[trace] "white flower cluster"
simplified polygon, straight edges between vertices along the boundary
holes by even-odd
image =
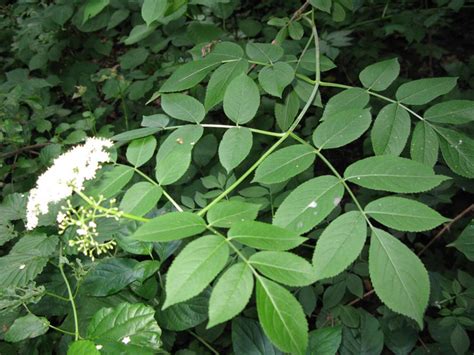
[[[84,144],[77,146],[55,159],[52,166],[38,178],[36,187],[30,191],[27,207],[27,229],[31,230],[37,226],[39,215],[48,213],[48,205],[51,203],[56,203],[72,195],[74,190],[81,191],[86,180],[90,180],[94,178],[102,163],[110,161],[110,156],[106,149],[111,147],[114,143],[110,140],[101,138],[88,138]]]

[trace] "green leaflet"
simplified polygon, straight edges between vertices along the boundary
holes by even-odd
[[[369,203],[365,208],[365,212],[374,219],[388,227],[402,231],[418,232],[432,229],[449,220],[437,212],[424,204],[417,201],[399,197],[391,196],[377,199]]]
[[[343,111],[339,111],[333,114],[329,114],[325,116],[325,120],[315,129],[312,138],[314,145],[320,149],[331,149],[343,146],[359,138],[369,127],[371,123],[371,115],[369,109],[350,109]]]
[[[344,191],[343,187],[335,176],[321,176],[312,179],[300,185],[290,193],[286,199],[280,205],[274,217],[273,224],[283,227],[301,234],[307,232],[323,220],[339,203],[342,198]]]
[[[260,70],[258,77],[259,82],[263,89],[269,94],[281,98],[283,91],[293,80],[295,76],[294,70],[289,64],[282,62],[278,62],[271,66],[265,67]]]
[[[252,132],[247,128],[237,127],[235,128],[231,128],[226,131],[219,145],[218,156],[219,154],[219,159],[223,167],[229,172],[238,166],[249,154],[253,143],[253,137]]]
[[[88,0],[86,4],[85,3],[83,18],[82,24],[86,23],[89,19],[91,19],[99,14],[103,9],[109,5],[110,0]]]
[[[132,178],[134,174],[134,171],[130,166],[118,165],[105,172],[101,178],[87,191],[87,195],[97,198],[102,195],[105,198],[110,198],[119,194]]]
[[[434,127],[440,138],[440,146],[443,157],[451,170],[460,175],[469,178],[474,177],[474,140],[467,136],[450,129],[438,127]]]
[[[413,160],[420,162],[426,165],[431,167],[435,165],[438,159],[439,143],[439,139],[435,132],[431,126],[424,122],[418,122],[415,127],[413,132],[410,150],[410,154]]]
[[[332,355],[336,354],[338,350],[342,340],[342,327],[339,325],[332,327],[325,327],[314,330],[309,333],[309,344],[308,349],[311,354],[318,355]]]
[[[71,343],[68,349],[67,355],[82,355],[86,354],[91,355],[100,355],[100,353],[98,349],[97,351],[96,344],[89,340],[79,340]]]
[[[474,222],[471,220],[470,224],[465,228],[455,241],[449,244],[450,247],[454,247],[463,253],[470,261],[474,261]]]
[[[232,320],[232,347],[236,355],[258,354],[273,355],[281,355],[282,353],[272,344],[263,331],[258,321],[249,318],[237,317]]]
[[[244,124],[253,119],[257,112],[260,102],[260,96],[258,88],[254,81],[245,74],[243,74],[233,79],[228,86],[225,92],[223,102],[224,112],[228,118],[237,124]]]
[[[18,342],[26,339],[33,338],[37,337],[46,333],[49,329],[49,322],[46,318],[42,317],[38,317],[32,314],[27,314],[26,316],[20,317],[16,319],[10,328],[5,334],[5,340],[9,342]]]
[[[344,178],[349,181],[363,187],[376,190],[386,191],[400,193],[414,193],[427,191],[437,186],[441,183],[450,178],[440,175],[435,175],[433,169],[428,166],[415,161],[404,158],[392,156],[376,156],[359,160],[348,167],[344,173]]]
[[[405,146],[409,136],[411,128],[411,123],[409,115],[406,110],[402,108],[397,104],[389,104],[380,111],[375,120],[374,125],[371,131],[371,136],[372,144],[375,154],[380,155],[393,155],[397,156],[401,154]]]
[[[423,315],[428,303],[430,288],[428,274],[420,259],[401,242],[386,232],[377,228],[373,228],[369,253],[369,265],[370,277],[376,293],[384,303],[386,305],[395,312],[405,315],[417,321],[418,325],[423,329]]]
[[[474,118],[474,101],[468,100],[450,100],[452,101],[443,102],[435,105],[426,110],[424,114],[424,118],[429,121],[437,123],[460,124],[471,122]]]
[[[262,277],[257,278],[256,293],[256,297],[258,316],[263,329],[272,342],[283,351],[298,354],[305,354],[308,341],[308,326],[301,306],[291,293],[283,287],[273,282]]]
[[[302,238],[295,232],[273,225],[255,221],[248,221],[246,222],[238,222],[233,225],[228,234],[229,239],[236,240],[241,243],[248,246],[259,249],[280,251],[292,249],[306,241],[306,238]]]
[[[359,255],[365,243],[367,232],[367,226],[363,214],[357,211],[352,211],[344,214],[333,220],[320,236],[317,242],[312,261],[314,268],[314,272],[318,280],[336,276],[347,268]]]
[[[200,123],[204,119],[205,115],[205,110],[203,105],[198,100],[193,97],[178,93],[176,94],[163,94],[161,97],[161,105],[166,114],[176,119],[184,121],[196,123]]]
[[[237,200],[231,200],[218,203],[208,211],[207,218],[209,225],[214,227],[229,228],[235,223],[247,221],[252,221],[256,219],[259,211],[259,205]]]
[[[300,144],[283,148],[269,155],[260,165],[256,170],[254,180],[252,181],[268,184],[272,184],[285,181],[301,173],[310,167],[314,163],[315,155],[314,150],[305,145]]]
[[[157,144],[156,139],[152,136],[146,137],[134,140],[128,145],[126,153],[127,160],[136,167],[139,167],[146,163],[153,155]]]
[[[254,285],[253,275],[251,270],[245,263],[241,262],[233,265],[223,273],[215,285],[212,292],[209,303],[209,322],[207,326],[209,328],[233,318],[242,311],[247,304],[251,296]]]
[[[208,235],[195,240],[189,243],[174,260],[169,269],[167,274],[166,289],[166,299],[162,308],[165,309],[174,304],[185,301],[202,292],[224,267],[227,261],[229,254],[229,249],[225,239],[216,235]]]
[[[289,252],[279,251],[262,251],[252,255],[249,260],[249,263],[265,276],[280,283],[290,286],[304,286],[309,285],[315,282],[315,275],[314,270],[310,263],[301,257]]]
[[[369,100],[369,95],[364,89],[358,88],[350,88],[352,89],[347,89],[331,97],[326,104],[323,115],[322,120],[325,120],[327,117],[345,110],[354,109],[363,109],[368,104]]]
[[[153,22],[158,20],[164,16],[166,9],[168,5],[166,0],[144,0],[141,10],[141,14],[144,21],[146,22],[147,26],[150,26]]]
[[[171,212],[152,219],[138,228],[132,236],[132,238],[139,240],[146,241],[163,242],[181,239],[201,233],[206,229],[205,221],[200,217],[190,212]]]
[[[132,214],[138,216],[143,216],[156,206],[162,194],[162,189],[158,186],[152,184],[148,182],[138,182],[129,188],[125,193],[120,203],[119,209],[124,212]]]
[[[296,117],[298,113],[300,104],[300,100],[296,91],[292,90],[287,96],[283,104],[279,103],[275,103],[275,115],[277,123],[279,127],[282,131],[286,131],[291,125]]]
[[[283,48],[276,44],[262,43],[248,43],[246,46],[246,53],[250,59],[261,62],[272,63],[276,61],[282,57],[284,53]]]
[[[368,66],[361,71],[359,75],[359,78],[364,87],[370,90],[377,91],[382,91],[388,88],[393,81],[398,77],[400,70],[400,66],[397,58],[391,59],[375,63]]]
[[[397,100],[404,104],[415,105],[422,105],[427,103],[442,95],[446,94],[453,89],[457,82],[457,78],[447,77],[441,78],[430,78],[411,81],[400,86],[396,93]]]

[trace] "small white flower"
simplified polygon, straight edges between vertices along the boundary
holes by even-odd
[[[131,341],[130,337],[129,336],[125,336],[122,340],[122,343],[126,345]]]
[[[77,233],[79,236],[83,236],[87,234],[87,231],[84,229],[79,229],[78,228]]]
[[[92,228],[96,228],[97,226],[95,222],[94,221],[90,221],[88,224],[89,227]]]
[[[101,350],[103,347],[103,345],[98,344],[97,346],[96,344],[96,349],[99,350]]]
[[[308,206],[308,208],[315,208],[317,207],[317,203],[316,201],[312,201]]]
[[[38,216],[48,213],[50,203],[56,203],[72,195],[74,190],[82,190],[84,186],[84,181],[93,179],[102,163],[110,161],[110,154],[104,149],[109,148],[114,144],[111,140],[100,138],[88,138],[84,144],[75,147],[55,159],[52,166],[38,178],[35,188],[30,191],[27,207],[27,229],[32,230],[38,225]],[[64,218],[62,215],[57,218]]]
[[[20,270],[22,270],[27,266],[25,264],[21,264],[19,267]]]

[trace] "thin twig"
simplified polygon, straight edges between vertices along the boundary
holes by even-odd
[[[41,148],[50,144],[52,143],[48,142],[45,142],[47,143],[39,143],[23,147],[20,148],[16,150],[5,153],[1,155],[0,154],[0,159],[3,159],[11,157],[19,154],[25,151],[29,151],[35,149]]]

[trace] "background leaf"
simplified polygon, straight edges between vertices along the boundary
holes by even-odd
[[[128,161],[136,167],[139,167],[146,163],[153,155],[157,144],[156,139],[152,136],[145,137],[132,141],[127,148],[126,156]]]
[[[253,141],[252,132],[247,128],[238,127],[234,128],[231,128],[226,131],[220,143],[218,152],[220,161],[223,167],[229,172],[238,166],[248,155],[252,147]],[[238,146],[238,150],[234,148]]]
[[[204,119],[205,115],[205,110],[203,105],[196,99],[190,96],[182,94],[165,94],[161,96],[161,105],[166,114],[170,116],[179,120],[196,123],[200,123]]]
[[[229,228],[234,224],[238,222],[251,221],[255,220],[257,217],[259,209],[259,205],[241,201],[233,200],[218,203],[207,212],[207,219],[210,225],[214,227]]]
[[[237,124],[245,124],[254,118],[260,104],[260,96],[258,88],[254,81],[246,75],[242,74],[231,81],[225,92],[223,102],[224,111],[227,117]]]

